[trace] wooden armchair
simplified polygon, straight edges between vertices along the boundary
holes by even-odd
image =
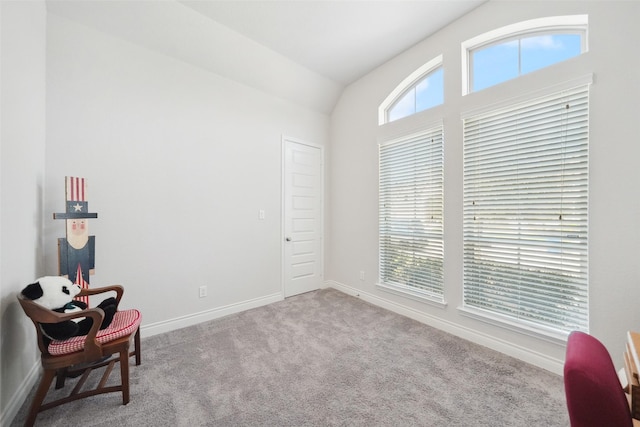
[[[34,324],[36,329],[38,346],[41,353],[41,362],[44,372],[30,408],[29,414],[25,422],[25,426],[32,426],[39,412],[73,401],[98,394],[121,391],[124,406],[129,402],[129,357],[135,356],[136,366],[141,364],[139,325],[141,321],[140,311],[134,309],[121,311],[117,311],[109,327],[99,331],[104,315],[103,309],[92,308],[69,314],[61,314],[48,309],[18,294],[18,300],[24,311]],[[92,328],[86,336],[73,337],[65,341],[51,340],[44,335],[39,323],[57,323],[80,317],[89,317],[93,319]],[[82,376],[68,396],[47,403],[43,403],[54,377],[57,376],[56,389],[63,388],[66,377]],[[115,285],[99,288],[83,289],[77,297],[115,291],[118,305],[124,292],[123,286]],[[81,391],[92,369],[107,366],[101,380],[95,389]],[[120,362],[121,384],[116,386],[104,386],[116,362]],[[132,341],[135,349],[130,351]]]

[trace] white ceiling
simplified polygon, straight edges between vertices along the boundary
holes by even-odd
[[[213,20],[283,55],[293,61],[342,85],[348,84],[475,8],[487,0],[419,0],[407,1],[397,0],[375,1],[366,0],[334,1],[289,0],[227,1],[184,0],[180,2]]]

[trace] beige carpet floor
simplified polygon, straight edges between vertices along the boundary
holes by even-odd
[[[477,345],[331,289],[325,289],[290,298],[270,305],[142,340],[142,366],[131,366],[131,402],[123,407],[120,394],[101,395],[43,412],[38,417],[36,426],[185,426],[461,426],[531,426],[549,427],[569,425],[561,377],[486,348]],[[12,425],[22,425],[29,402],[25,402]],[[72,388],[75,380],[69,380],[66,389]]]

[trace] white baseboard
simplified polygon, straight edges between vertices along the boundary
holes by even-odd
[[[266,305],[283,300],[283,294],[281,292],[225,306],[224,306],[180,317],[144,325],[141,326],[141,336],[146,337],[151,336],[194,325],[207,321]]]
[[[8,403],[5,409],[0,415],[0,426],[9,426],[22,406],[39,377],[41,369],[40,360],[38,358]]]
[[[325,286],[333,288],[350,295],[355,296],[375,305],[444,331],[451,334],[510,356],[562,376],[564,362],[535,351],[469,328],[425,313],[367,292],[349,286],[338,282],[325,280]]]

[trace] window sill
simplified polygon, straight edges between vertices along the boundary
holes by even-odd
[[[424,303],[443,309],[447,307],[447,304],[444,298],[440,298],[433,296],[426,292],[406,286],[393,285],[382,283],[376,283],[376,288],[386,292],[404,297]]]
[[[457,309],[463,316],[495,326],[542,340],[559,345],[565,345],[568,337],[567,333],[550,328],[545,328],[524,322],[524,321],[519,322],[510,318],[479,309],[470,307],[461,306]]]

